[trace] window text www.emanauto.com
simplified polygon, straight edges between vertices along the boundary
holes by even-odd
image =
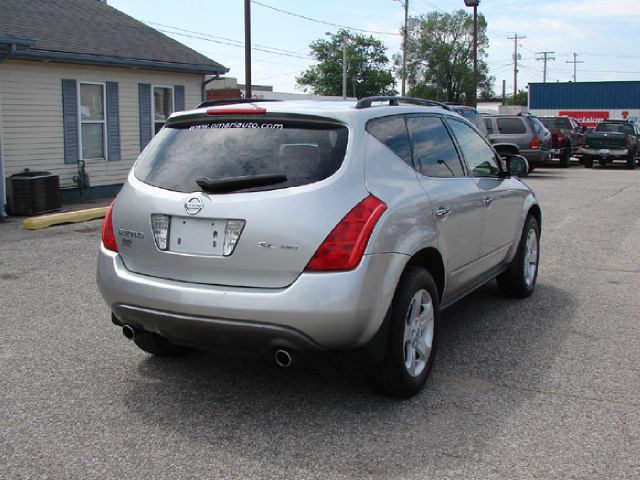
[[[223,123],[201,124],[197,125],[193,125],[189,128],[190,130],[207,129],[226,129],[233,128],[256,129],[282,129],[284,124],[270,123],[242,122],[225,122]]]

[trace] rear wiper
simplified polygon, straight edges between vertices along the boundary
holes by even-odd
[[[283,174],[264,174],[260,175],[231,177],[217,179],[212,179],[205,177],[197,178],[196,182],[206,193],[227,193],[243,189],[273,185],[287,181],[287,176]]]

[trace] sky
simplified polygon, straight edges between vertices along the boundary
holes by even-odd
[[[519,36],[517,89],[524,89],[529,82],[543,82],[543,55],[537,52],[551,52],[547,64],[547,82],[565,82],[573,80],[575,59],[576,81],[640,80],[640,0],[481,0],[478,10],[487,19],[489,42],[487,61],[491,75],[495,77],[494,92],[500,96],[505,80],[507,96],[514,91],[514,36]],[[309,44],[342,27],[383,40],[389,58],[401,51],[401,29],[404,19],[403,0],[251,0],[252,84],[272,85],[276,92],[302,92],[294,78],[315,63],[310,54]],[[229,76],[244,84],[244,0],[108,0],[108,4],[164,33],[230,69]],[[409,15],[416,17],[435,11],[452,12],[465,6],[463,0],[409,0]]]

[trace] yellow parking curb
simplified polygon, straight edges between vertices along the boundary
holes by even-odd
[[[77,223],[105,217],[108,207],[100,207],[76,211],[52,214],[39,216],[26,219],[22,222],[23,229],[32,230],[46,228],[55,225],[67,223]]]

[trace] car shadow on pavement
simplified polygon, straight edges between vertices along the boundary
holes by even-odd
[[[271,361],[198,351],[179,359],[163,359],[148,357],[140,362],[137,376],[133,373],[123,392],[123,404],[142,421],[184,437],[187,442],[205,443],[214,455],[231,458],[246,457],[246,461],[264,461],[284,466],[293,462],[307,472],[329,472],[333,475],[399,477],[415,473],[434,461],[434,454],[445,455],[449,467],[477,458],[479,462],[513,412],[521,410],[541,386],[569,331],[568,323],[574,314],[576,302],[568,292],[554,285],[539,284],[533,295],[525,300],[504,299],[492,282],[443,313],[440,329],[439,350],[431,377],[422,393],[411,399],[402,401],[379,396],[372,392],[363,378],[359,364],[347,356],[325,356],[310,359],[285,370],[276,368]]]

